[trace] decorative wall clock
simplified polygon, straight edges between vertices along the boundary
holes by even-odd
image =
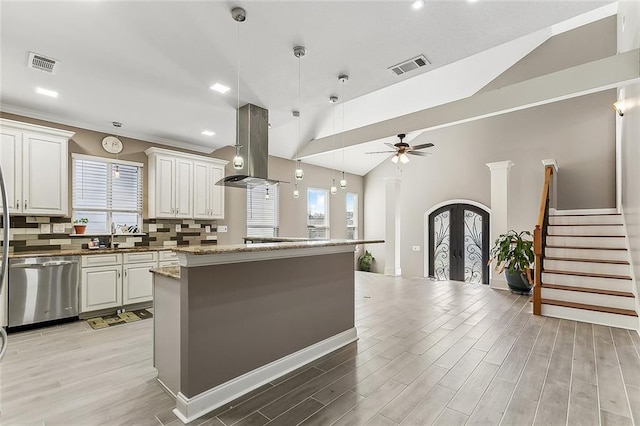
[[[114,136],[106,136],[102,141],[102,145],[104,150],[110,153],[115,154],[119,154],[123,149],[123,144],[121,140]]]

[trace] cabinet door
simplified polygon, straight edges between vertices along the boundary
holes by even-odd
[[[151,262],[149,263],[144,263],[128,265],[124,265],[123,298],[123,303],[124,305],[154,300],[153,299],[153,275],[149,270],[152,268],[157,266],[156,262]]]
[[[81,311],[85,312],[122,306],[122,277],[120,264],[113,266],[108,266],[82,269],[81,293]]]
[[[171,158],[160,157],[156,157],[156,188],[155,199],[156,217],[175,217],[175,160]]]
[[[1,138],[0,143],[0,164],[3,174],[9,207],[9,213],[18,213],[22,211],[22,152],[22,132],[6,129],[1,129],[0,134]]]
[[[210,185],[209,180],[210,166],[206,164],[196,162],[194,165],[194,218],[207,219],[211,217],[210,213],[209,192]]]
[[[32,214],[65,215],[68,209],[68,196],[67,141],[63,139],[52,136],[23,133],[23,212]]]
[[[193,218],[193,161],[176,158],[176,205],[176,217],[189,218]]]
[[[210,167],[211,173],[210,184],[211,182],[210,193],[210,218],[220,219],[224,218],[224,186],[215,185],[215,183],[224,177],[224,166],[215,165]]]

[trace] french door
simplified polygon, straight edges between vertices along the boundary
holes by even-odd
[[[429,276],[439,280],[452,280],[488,284],[489,276],[488,264],[489,248],[489,214],[480,208],[466,204],[450,204],[436,210],[429,215]]]

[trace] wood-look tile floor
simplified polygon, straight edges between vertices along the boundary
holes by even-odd
[[[365,425],[465,425],[640,425],[640,338],[636,332],[563,320],[532,316],[527,298],[479,285],[388,277],[357,272],[356,309],[359,341],[258,389],[192,423],[198,425]],[[5,425],[182,425],[171,411],[175,404],[156,382],[152,359],[152,321],[142,321],[101,330],[92,330],[83,322],[10,335],[10,349],[0,367],[0,424]]]

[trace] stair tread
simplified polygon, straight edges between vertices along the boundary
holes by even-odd
[[[584,304],[571,302],[559,301],[551,299],[541,299],[542,304],[559,306],[564,307],[580,309],[588,310],[606,313],[616,314],[620,315],[633,316],[637,317],[638,315],[635,311],[631,310],[617,308],[605,307],[594,305]]]
[[[628,261],[615,260],[593,259],[566,258],[554,257],[544,256],[544,260],[565,261],[581,262],[592,263],[616,264],[619,265],[629,265]]]
[[[606,295],[635,298],[635,296],[630,292],[617,291],[613,290],[590,288],[586,287],[570,286],[546,283],[542,283],[542,288],[547,288],[560,290],[573,291]]]
[[[549,224],[548,226],[575,226],[623,226],[622,224],[618,224],[598,223],[586,223],[582,224]]]
[[[548,273],[566,275],[571,275],[587,277],[603,278],[614,279],[631,280],[630,276],[617,275],[609,274],[587,273],[583,272],[568,271],[548,270],[546,269],[541,272]]]
[[[624,235],[579,235],[557,234],[547,234],[547,237],[568,237],[589,238],[624,238]]]
[[[620,216],[620,213],[606,213],[590,214],[586,214],[582,213],[584,214],[549,214],[550,217],[568,217],[587,216]]]
[[[569,249],[576,249],[597,250],[618,250],[618,251],[622,250],[626,251],[628,249],[624,248],[616,248],[596,247],[589,247],[569,246],[554,246],[546,245],[545,248]]]

